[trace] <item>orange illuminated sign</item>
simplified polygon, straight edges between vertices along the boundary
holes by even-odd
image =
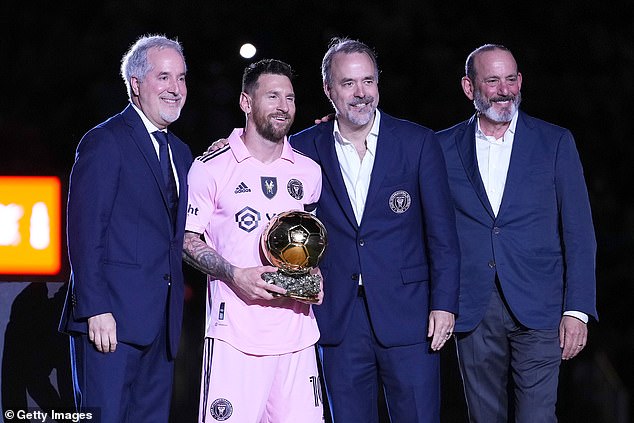
[[[0,274],[9,275],[56,275],[61,271],[61,185],[58,177],[8,176],[0,176]]]

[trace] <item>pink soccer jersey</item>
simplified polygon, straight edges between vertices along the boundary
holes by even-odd
[[[198,157],[194,162],[188,174],[189,200],[186,230],[203,234],[207,243],[232,264],[243,268],[263,265],[260,249],[260,237],[269,220],[278,213],[290,210],[304,210],[305,206],[315,204],[319,198],[321,187],[321,169],[315,162],[292,149],[285,138],[281,157],[268,165],[252,157],[241,139],[243,129],[235,129],[229,137],[229,145],[217,151]],[[242,352],[257,355],[283,354],[303,349],[315,343],[320,336],[311,306],[284,297],[273,301],[247,303],[237,296],[225,282],[208,279],[206,336],[223,340]]]

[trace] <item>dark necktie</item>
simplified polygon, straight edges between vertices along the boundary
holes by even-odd
[[[157,131],[153,133],[153,134],[159,145],[159,160],[167,195],[168,206],[171,214],[172,221],[175,221],[178,202],[178,196],[175,178],[173,172],[170,157],[168,142],[168,136],[167,132]]]

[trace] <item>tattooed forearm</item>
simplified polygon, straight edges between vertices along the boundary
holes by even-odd
[[[184,261],[193,267],[202,272],[212,276],[213,278],[227,282],[233,282],[234,271],[234,267],[201,239],[199,235],[191,232],[186,232],[184,240],[183,255]]]

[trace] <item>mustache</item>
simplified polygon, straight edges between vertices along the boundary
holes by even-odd
[[[278,118],[283,118],[289,120],[290,120],[291,117],[289,113],[273,113],[275,114],[271,114],[268,116],[275,119]]]
[[[516,97],[513,95],[505,95],[507,96],[502,96],[494,97],[490,99],[490,102],[499,102],[510,101],[514,101]]]
[[[374,97],[372,96],[365,96],[362,98],[357,98],[353,100],[349,103],[350,105],[355,106],[361,104],[372,104],[374,101]]]

